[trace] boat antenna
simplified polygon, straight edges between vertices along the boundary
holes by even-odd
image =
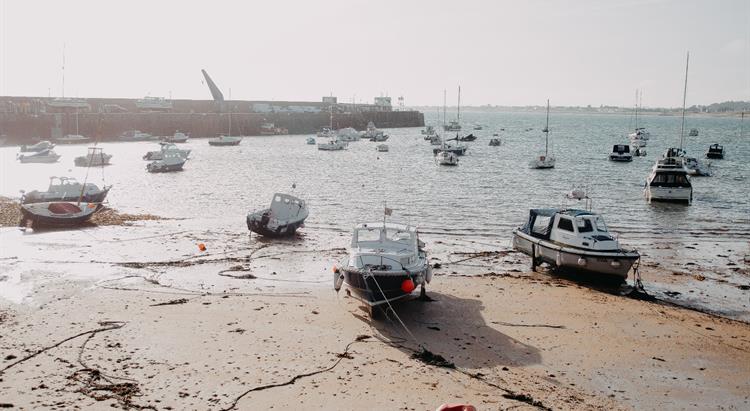
[[[679,147],[681,151],[683,149],[684,131],[685,116],[686,106],[686,96],[688,76],[689,60],[689,50],[687,53],[686,63],[685,78],[683,95],[682,118],[681,122],[680,135],[680,145]]]

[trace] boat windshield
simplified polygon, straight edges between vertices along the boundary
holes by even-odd
[[[591,232],[594,230],[591,219],[585,218],[576,218],[576,223],[578,230],[579,233]]]
[[[607,226],[606,225],[602,217],[601,216],[597,216],[595,220],[595,225],[596,227],[599,232],[608,232]]]

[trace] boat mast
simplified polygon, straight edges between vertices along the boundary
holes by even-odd
[[[457,113],[457,123],[461,124],[460,123],[460,106],[461,88],[459,84],[458,89],[458,94]]]
[[[65,42],[63,45],[62,68],[62,89],[61,94],[62,92],[62,98],[64,98],[65,78]]]
[[[545,136],[545,157],[549,156],[548,155],[548,149],[549,143],[548,145],[549,127],[549,98],[547,101],[546,121],[546,125],[544,130]]]
[[[639,95],[639,91],[640,90],[636,89],[635,94],[635,130],[637,134],[638,126],[638,106],[639,98],[638,100]]]
[[[444,98],[443,117],[443,127],[445,127],[446,123],[445,124],[446,119],[447,101],[447,90],[444,89]]]
[[[686,64],[685,79],[684,86],[683,99],[682,116],[680,134],[680,145],[679,147],[681,151],[683,149],[684,131],[685,114],[686,106],[686,94],[688,77],[689,59],[689,50],[687,53]]]

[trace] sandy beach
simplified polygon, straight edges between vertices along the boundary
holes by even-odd
[[[331,289],[331,267],[345,255],[348,233],[329,234],[310,229],[294,241],[272,242],[245,233],[193,232],[189,222],[149,221],[134,227],[102,227],[88,231],[29,234],[8,228],[2,230],[3,250],[0,278],[3,291],[0,308],[0,405],[16,409],[133,408],[160,409],[316,409],[431,410],[446,402],[469,403],[480,409],[745,409],[750,406],[750,326],[746,323],[682,307],[666,301],[645,301],[547,272],[530,272],[526,256],[477,243],[471,244],[428,239],[428,248],[439,267],[427,293],[434,301],[408,300],[394,306],[395,312],[370,321],[359,302]],[[659,267],[643,266],[643,276],[673,276],[666,258]],[[197,240],[206,242],[206,252],[197,250]]]

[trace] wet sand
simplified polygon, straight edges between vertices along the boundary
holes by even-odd
[[[102,227],[82,233],[54,232],[28,235],[8,228],[1,231],[3,248],[0,267],[0,402],[20,409],[140,407],[159,409],[402,409],[431,410],[446,402],[467,402],[481,409],[629,409],[650,408],[745,409],[750,407],[750,326],[746,323],[688,309],[663,301],[642,301],[618,295],[620,291],[542,272],[530,273],[526,256],[498,249],[497,244],[426,239],[434,262],[441,264],[428,291],[433,301],[407,300],[394,307],[405,328],[392,313],[372,322],[357,301],[331,289],[331,266],[344,256],[349,233],[323,233],[309,228],[299,240],[271,243],[246,233],[196,232],[190,221],[148,221],[133,227]],[[660,267],[643,266],[643,277],[666,275],[680,281],[662,256]],[[443,357],[429,363],[413,355],[424,350]],[[205,242],[209,250],[200,253],[195,243]],[[747,261],[739,260],[740,269],[747,269]]]

